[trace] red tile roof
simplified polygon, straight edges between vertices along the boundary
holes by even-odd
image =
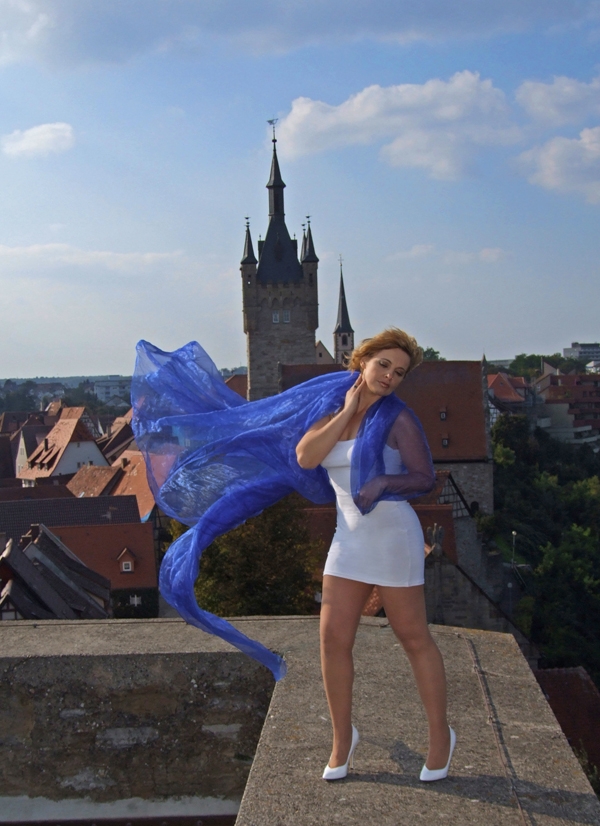
[[[493,392],[494,396],[501,401],[511,403],[511,402],[522,403],[524,398],[515,390],[509,377],[501,373],[496,374],[491,374],[487,375],[488,387]]]
[[[49,477],[54,473],[68,445],[72,442],[94,442],[93,438],[88,430],[78,417],[66,416],[57,422],[44,440],[29,458],[30,467],[26,468],[19,473],[19,478],[26,479],[34,479],[40,477]],[[68,411],[73,409],[64,408]]]
[[[543,669],[533,671],[562,729],[573,748],[577,750],[584,748],[591,763],[600,769],[600,692],[583,667]]]
[[[122,475],[123,472],[119,466],[110,467],[92,466],[86,465],[79,470],[66,486],[73,495],[79,498],[100,496],[110,494]]]
[[[4,487],[0,488],[0,501],[4,502],[45,499],[73,498],[73,493],[64,485],[37,485],[33,487]]]
[[[157,573],[152,524],[137,524],[123,524],[57,527],[52,527],[52,532],[88,567],[110,580],[112,590],[138,588],[157,588]],[[133,570],[129,572],[122,572],[119,559],[125,549],[129,550],[134,558]]]
[[[123,475],[112,491],[112,495],[134,495],[137,501],[141,520],[145,519],[152,510],[155,504],[153,495],[148,484],[144,459],[140,451],[134,450],[125,450],[118,459],[113,463],[113,467],[122,467]]]
[[[337,364],[315,364],[297,364],[293,365],[283,364],[280,365],[280,391],[282,392],[311,379],[315,377],[345,370],[344,366]]]
[[[423,425],[433,457],[436,462],[488,461],[491,457],[491,448],[487,433],[487,401],[484,394],[482,363],[477,361],[427,361],[411,372],[398,388],[397,395],[412,408]],[[447,447],[443,446],[443,439],[447,440]]]
[[[247,398],[247,391],[248,379],[247,374],[234,374],[225,380],[225,384],[232,390],[237,393],[245,399]]]

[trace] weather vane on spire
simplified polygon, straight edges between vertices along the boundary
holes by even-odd
[[[267,122],[270,126],[271,125],[273,133],[273,139],[272,137],[273,142],[276,142],[275,127],[279,119],[278,118],[268,119]]]
[[[339,255],[340,269],[340,273],[342,270],[342,268],[343,260],[341,252]]]

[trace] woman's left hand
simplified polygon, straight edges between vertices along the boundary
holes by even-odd
[[[355,503],[359,510],[364,513],[368,511],[383,492],[385,488],[385,476],[378,476],[366,483],[361,489]]]

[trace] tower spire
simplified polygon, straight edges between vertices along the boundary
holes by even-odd
[[[342,257],[340,254],[340,282],[337,321],[334,331],[334,353],[336,363],[342,364],[346,364],[354,347],[354,331],[350,322],[345,293],[342,264]]]
[[[282,178],[279,166],[276,148],[277,139],[275,133],[275,125],[278,119],[272,119],[267,122],[272,126],[273,132],[273,136],[272,140],[273,146],[273,155],[270,176],[267,186],[269,193],[269,214],[270,218],[276,215],[284,217],[284,197],[283,190],[286,186]]]

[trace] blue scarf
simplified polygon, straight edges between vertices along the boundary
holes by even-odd
[[[187,622],[208,633],[215,634],[270,668],[277,681],[286,674],[284,659],[234,628],[229,622],[198,607],[194,589],[203,550],[217,537],[231,530],[293,491],[316,503],[326,503],[336,499],[325,469],[304,470],[298,465],[295,450],[300,439],[315,422],[340,408],[357,373],[339,372],[317,377],[274,397],[248,402],[226,386],[216,366],[198,343],[192,342],[172,353],[165,352],[142,340],[137,347],[137,360],[132,385],[133,425],[136,441],[145,459],[149,483],[157,504],[168,515],[192,528],[171,545],[161,564],[159,585],[163,596]],[[392,425],[405,406],[394,394],[383,398],[369,408],[363,420],[353,452],[351,477],[354,498],[365,483],[384,472],[383,448]],[[387,494],[381,498],[404,498]]]

